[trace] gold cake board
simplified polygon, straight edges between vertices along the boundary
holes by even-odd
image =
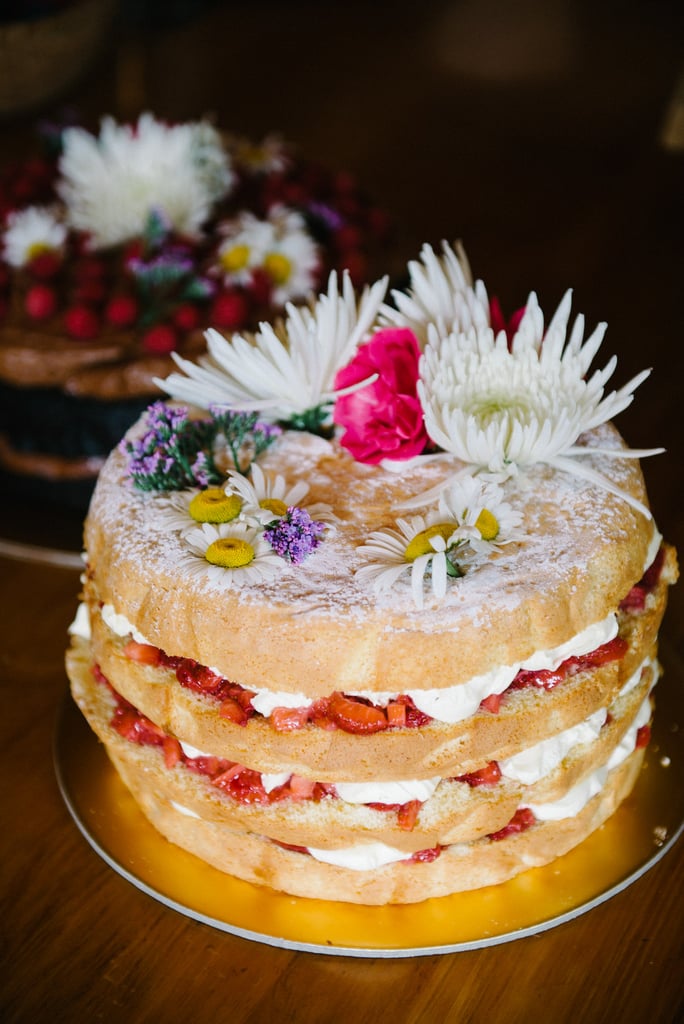
[[[682,721],[682,679],[668,666],[656,690],[657,706],[653,731],[643,770],[632,794],[600,829],[569,853],[545,867],[531,869],[504,884],[414,904],[371,907],[294,897],[230,877],[167,841],[149,824],[111,765],[105,751],[68,695],[62,707],[55,735],[55,765],[62,796],[79,829],[101,858],[132,884],[174,910],[226,932],[278,947],[362,957],[399,957],[447,953],[493,945],[544,931],[586,912],[631,885],[665,855],[684,829],[684,738],[677,724]]]

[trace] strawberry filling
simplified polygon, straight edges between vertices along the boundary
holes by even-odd
[[[506,838],[511,835],[523,832],[532,827],[535,823],[536,819],[531,809],[523,807],[517,810],[508,824],[501,829],[488,835],[488,838],[493,841],[498,841]]]
[[[651,566],[647,569],[642,578],[629,592],[620,604],[620,610],[629,613],[637,613],[644,610],[648,595],[654,590],[660,579],[665,559],[665,548],[661,546]]]
[[[403,694],[390,701],[386,707],[379,707],[366,698],[348,695],[335,691],[331,696],[319,699],[310,705],[296,708],[275,707],[269,719],[272,728],[279,732],[295,731],[310,725],[326,729],[338,729],[354,735],[367,735],[393,728],[419,728],[433,721],[431,717],[418,709],[410,696]],[[251,704],[254,692],[228,680],[191,659],[168,655],[161,649],[129,639],[123,648],[125,656],[141,664],[170,669],[183,687],[220,701],[219,716],[245,727],[254,716],[261,717]],[[530,686],[550,690],[576,674],[622,658],[629,646],[623,638],[616,637],[588,654],[570,657],[554,670],[520,671],[506,690],[483,699],[479,708],[497,714],[507,694]]]

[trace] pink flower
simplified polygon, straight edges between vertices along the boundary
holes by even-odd
[[[523,316],[525,312],[525,305],[512,313],[507,322],[498,299],[495,295],[490,301],[490,324],[496,335],[503,330],[506,334],[508,341],[508,347],[510,349],[513,338],[518,329]]]
[[[337,399],[333,416],[334,422],[345,429],[340,442],[358,462],[375,464],[384,459],[406,460],[423,452],[429,439],[425,429],[422,409],[416,390],[420,352],[416,338],[412,330],[389,328],[377,332],[370,341],[360,346],[353,360],[336,375],[335,389],[339,390],[377,374],[377,379],[363,388]]]

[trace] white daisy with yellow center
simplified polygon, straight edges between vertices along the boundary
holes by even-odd
[[[395,306],[384,305],[381,311],[381,319],[384,323],[411,329],[418,339],[421,349],[427,344],[430,331],[435,331],[441,339],[456,330],[464,330],[472,326],[487,327],[490,322],[488,295],[482,281],[473,282],[470,267],[463,247],[457,244],[456,251],[444,241],[441,255],[437,254],[429,244],[423,246],[419,261],[411,261],[408,265],[410,282],[407,291],[392,291]]]
[[[589,376],[589,367],[602,341],[606,325],[601,323],[585,341],[583,316],[578,316],[568,336],[571,295],[568,291],[547,328],[534,292],[530,296],[521,322],[510,346],[503,330],[496,337],[491,328],[473,327],[441,339],[433,330],[421,360],[418,388],[428,434],[441,449],[478,471],[485,471],[503,480],[539,462],[572,474],[621,497],[648,517],[648,509],[580,459],[594,453],[616,458],[637,458],[658,453],[663,449],[640,450],[595,448],[576,444],[580,435],[614,418],[631,403],[634,391],[651,371],[644,370],[620,389],[604,396],[604,386],[616,367],[614,356],[603,369]]]
[[[415,606],[420,609],[424,604],[425,579],[429,579],[433,596],[439,600],[445,597],[449,578],[459,578],[502,545],[522,537],[516,533],[522,518],[503,498],[503,491],[497,484],[483,481],[473,476],[464,476],[457,480],[442,494],[438,509],[425,515],[396,520],[396,528],[371,532],[367,542],[356,550],[369,560],[355,571],[357,579],[371,583],[377,592],[388,590],[404,576],[410,574],[412,597]]]
[[[387,277],[364,289],[358,300],[349,276],[345,271],[339,293],[337,274],[330,275],[327,291],[311,306],[298,307],[288,302],[284,322],[276,327],[264,323],[253,338],[234,334],[229,341],[212,328],[206,332],[208,354],[195,363],[172,354],[181,372],[155,382],[170,395],[205,409],[215,404],[238,410],[260,411],[265,418],[287,422],[318,409],[328,410],[336,396],[334,381],[338,370],[347,364],[374,324],[387,287]],[[338,393],[342,394],[364,385],[365,381]]]
[[[230,471],[225,487],[225,496],[240,500],[241,506],[240,516],[246,521],[265,525],[286,515],[288,508],[294,506],[306,509],[312,519],[332,522],[335,518],[330,507],[322,502],[302,506],[302,502],[309,490],[309,486],[303,479],[289,485],[281,474],[266,474],[257,463],[252,463],[249,477]]]
[[[315,284],[320,262],[320,255],[318,247],[306,229],[306,224],[301,214],[281,206],[275,206],[269,213],[269,222],[273,229],[272,238],[263,257],[262,266],[272,284],[272,297],[274,304],[284,306],[288,301],[301,300],[310,294]]]
[[[59,167],[61,178],[59,193],[66,205],[70,226],[89,233],[94,249],[111,246],[142,235],[151,209],[160,209],[177,232],[195,237],[211,214],[214,204],[230,190],[234,177],[218,132],[206,121],[167,125],[144,112],[135,125],[119,125],[111,118],[103,118],[99,137],[79,128],[68,128],[63,134],[63,151]]]
[[[206,523],[221,524],[235,521],[241,516],[243,502],[238,494],[227,494],[223,487],[210,487],[202,489],[196,488],[165,494],[157,503],[158,510],[155,522],[160,529],[176,531],[183,535],[197,528],[197,524]]]
[[[259,529],[240,521],[221,524],[202,523],[185,533],[183,538],[189,553],[178,561],[181,570],[198,579],[207,580],[223,589],[264,583],[274,578],[283,569],[283,560],[275,554]]]
[[[222,277],[226,284],[247,285],[251,282],[254,270],[261,265],[272,241],[273,233],[271,225],[265,221],[260,220],[253,214],[248,211],[243,211],[233,220],[222,224],[220,230],[225,239],[218,248],[215,269]]]
[[[10,265],[17,268],[25,266],[42,253],[60,251],[64,245],[67,235],[67,229],[52,209],[45,207],[32,206],[21,210],[11,212],[7,219],[7,225],[3,237],[3,258]]]

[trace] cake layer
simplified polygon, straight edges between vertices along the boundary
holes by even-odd
[[[69,655],[68,667],[75,699],[123,778],[146,777],[145,787],[164,800],[206,820],[215,821],[237,831],[242,829],[283,843],[335,850],[367,842],[382,843],[411,854],[428,848],[472,841],[505,828],[520,806],[554,804],[568,798],[571,790],[582,783],[593,785],[592,776],[604,766],[621,743],[633,750],[639,726],[649,721],[651,712],[648,696],[656,681],[656,666],[649,662],[637,674],[623,694],[594,721],[590,740],[582,742],[582,733],[568,751],[527,754],[540,763],[539,778],[527,785],[505,774],[515,766],[488,764],[482,777],[470,784],[464,779],[430,780],[436,788],[426,799],[381,808],[384,787],[375,780],[370,805],[349,803],[341,779],[327,789],[302,786],[303,779],[288,789],[287,772],[270,781],[277,796],[269,802],[264,787],[268,779],[253,779],[251,771],[233,790],[232,785],[244,767],[213,756],[213,751],[190,751],[191,761],[181,760],[179,747],[131,713],[133,709],[119,703],[99,672],[94,672],[86,642],[77,639]],[[560,762],[546,772],[543,764],[558,758]]]
[[[372,532],[391,525],[405,500],[447,479],[459,465],[438,461],[404,466],[401,474],[357,463],[335,442],[287,431],[259,461],[264,472],[279,472],[290,486],[299,481],[308,485],[307,503],[326,503],[337,519],[314,555],[303,566],[284,563],[276,577],[237,587],[201,571],[201,560],[189,553],[180,530],[171,529],[162,513],[168,502],[161,496],[136,492],[126,479],[126,456],[119,450],[112,453],[99,480],[84,535],[95,599],[110,604],[155,646],[191,658],[245,685],[322,697],[334,691],[404,692],[407,686],[425,690],[459,684],[503,666],[519,665],[536,652],[555,648],[607,617],[642,575],[658,541],[652,522],[618,496],[540,464],[531,467],[524,481],[510,481],[508,502],[525,517],[525,537],[504,547],[472,573],[466,573],[441,601],[426,596],[425,611],[415,608],[409,583],[395,585],[389,594],[377,594],[371,582],[354,571],[364,562],[359,550]],[[584,462],[643,503],[647,499],[637,462],[588,454]],[[583,438],[586,443],[618,448],[623,444],[614,428],[604,425]]]
[[[646,658],[654,657],[657,633],[664,612],[669,577],[675,566],[673,552],[669,548],[665,567],[658,584],[641,611],[619,613],[619,635],[628,645],[623,657],[572,675],[548,691],[534,686],[507,692],[496,714],[482,708],[464,720],[451,725],[434,721],[416,728],[393,728],[365,736],[309,724],[293,732],[278,732],[269,720],[256,715],[243,726],[221,715],[221,703],[180,685],[173,670],[138,663],[125,655],[125,639],[114,634],[103,622],[96,603],[91,598],[92,657],[120,694],[165,731],[204,751],[268,772],[290,771],[323,782],[339,780],[364,781],[378,779],[448,777],[478,770],[489,761],[509,757],[532,744],[579,723],[598,710],[608,707]]]

